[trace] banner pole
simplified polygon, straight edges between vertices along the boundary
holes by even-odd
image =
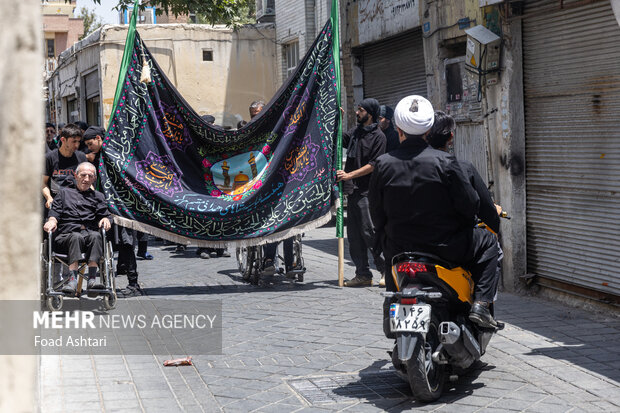
[[[122,93],[124,80],[126,76],[129,65],[131,61],[134,44],[137,20],[137,16],[139,13],[139,6],[140,0],[136,0],[134,6],[128,29],[124,50],[119,71],[119,75],[115,92],[113,106],[106,131],[108,132],[112,123],[117,106]]]
[[[337,130],[336,169],[341,171],[342,167],[342,123],[341,98],[340,58],[339,5],[339,0],[332,0],[331,11],[332,34],[333,38],[332,45],[332,49],[336,82],[336,89],[338,110],[337,121],[338,126]],[[343,213],[343,189],[342,182],[338,182],[338,191],[340,201],[336,216],[336,229],[338,241],[338,285],[343,288],[344,278],[344,262]]]

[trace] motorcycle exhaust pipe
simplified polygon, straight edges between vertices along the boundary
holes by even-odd
[[[450,362],[459,367],[466,368],[481,356],[478,344],[472,334],[464,325],[460,327],[452,322],[442,322],[439,326],[439,337],[442,347],[449,356]]]

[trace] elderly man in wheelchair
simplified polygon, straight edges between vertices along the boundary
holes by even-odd
[[[105,287],[96,281],[98,275],[99,263],[102,256],[104,239],[98,229],[109,230],[111,226],[107,204],[102,193],[94,190],[92,186],[97,176],[96,168],[89,161],[78,164],[75,174],[75,186],[62,187],[53,201],[47,222],[43,226],[45,232],[51,235],[52,231],[57,233],[52,243],[54,249],[66,253],[70,277],[62,289],[63,294],[74,295],[78,284],[78,276],[79,262],[85,258],[88,268],[87,278],[88,276],[87,288],[94,291]]]

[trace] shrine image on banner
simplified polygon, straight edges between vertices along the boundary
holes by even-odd
[[[125,48],[126,74],[120,81],[99,167],[102,189],[117,223],[178,242],[209,246],[221,246],[227,243],[250,245],[283,239],[328,222],[337,200],[336,171],[336,136],[340,119],[336,75],[332,50],[332,24],[328,21],[295,73],[280,89],[259,115],[239,130],[227,130],[207,124],[187,103],[166,77],[136,31],[132,49]],[[144,83],[140,81],[144,63],[150,67],[150,79]]]

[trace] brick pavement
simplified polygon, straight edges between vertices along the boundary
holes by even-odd
[[[506,328],[492,339],[480,369],[447,384],[444,396],[436,403],[421,405],[411,400],[408,386],[393,373],[386,351],[390,349],[390,342],[383,337],[381,323],[381,298],[379,288],[341,289],[337,286],[335,227],[323,227],[304,236],[304,256],[308,270],[303,284],[276,279],[272,286],[258,287],[244,283],[237,271],[234,257],[203,260],[196,257],[192,246],[183,254],[174,253],[174,247],[152,242],[149,250],[156,258],[152,261],[139,261],[140,280],[148,295],[130,300],[179,299],[223,299],[223,355],[193,355],[194,366],[164,367],[161,362],[168,357],[149,355],[44,356],[40,365],[40,406],[42,412],[248,412],[405,411],[414,410],[464,413],[482,411],[573,412],[620,411],[620,317],[592,314],[535,298],[502,293],[498,305],[498,318],[506,322]],[[345,277],[353,276],[353,267],[346,256]]]

